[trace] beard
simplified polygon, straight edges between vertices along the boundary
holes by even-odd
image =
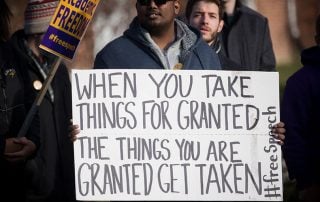
[[[166,13],[161,13],[159,10],[150,8],[152,9],[150,9],[145,11],[138,14],[138,19],[140,23],[140,25],[150,33],[150,34],[155,35],[160,35],[163,33],[167,32],[173,24],[174,22],[174,16],[169,16],[164,14]]]
[[[150,34],[155,36],[160,35],[167,32],[170,28],[170,26],[175,22],[167,22],[156,20],[147,20],[142,23],[141,24],[142,27],[147,30]]]
[[[210,46],[212,44],[216,41],[218,34],[217,32],[213,33],[211,35],[207,36],[203,36],[204,41],[207,42]]]

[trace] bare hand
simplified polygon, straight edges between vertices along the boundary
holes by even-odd
[[[6,140],[5,149],[5,153],[13,153],[21,150],[22,149],[22,145],[20,144],[15,143],[15,140],[18,138],[7,138]]]
[[[31,156],[33,155],[36,150],[36,145],[30,140],[25,137],[20,137],[22,138],[12,138],[13,142],[13,144],[19,145],[21,149],[17,151],[6,152],[8,151],[6,149],[5,156],[6,160],[10,161],[11,162],[16,162],[23,161],[27,159]]]
[[[285,124],[282,122],[278,122],[280,123],[275,124],[272,128],[273,137],[277,139],[278,139],[278,143],[279,145],[283,145],[284,144],[285,136],[286,129],[285,128]]]
[[[76,141],[77,137],[77,136],[80,132],[80,128],[79,125],[73,125],[72,119],[71,121],[70,119],[70,124],[68,129],[69,131],[69,135],[70,139],[72,142]]]

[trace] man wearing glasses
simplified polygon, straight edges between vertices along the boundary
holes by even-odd
[[[220,62],[217,56],[207,44],[202,40],[200,32],[194,29],[190,28],[181,21],[177,20],[176,17],[179,13],[181,6],[179,0],[137,0],[136,6],[137,14],[130,25],[129,29],[125,31],[123,35],[107,44],[96,56],[94,67],[99,68],[158,69],[207,69],[216,70],[220,69]]]

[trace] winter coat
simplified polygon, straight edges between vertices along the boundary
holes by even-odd
[[[94,67],[97,68],[144,69],[163,69],[165,68],[157,55],[153,50],[152,44],[143,37],[140,26],[135,18],[131,24],[129,29],[124,32],[123,36],[119,37],[108,44],[97,54],[95,61]],[[211,70],[221,69],[218,57],[202,39],[200,33],[196,30],[185,25],[182,21],[176,20],[177,26],[180,26],[186,33],[182,40],[182,45],[183,49],[180,56],[179,61],[182,65],[182,69],[213,69]]]
[[[37,155],[32,161],[34,175],[32,184],[29,186],[30,190],[29,198],[38,198],[56,201],[74,201],[74,182],[73,147],[72,143],[68,137],[68,129],[69,121],[72,117],[71,102],[71,85],[67,68],[62,63],[57,70],[49,89],[44,98],[39,108],[41,145]],[[39,83],[43,84],[45,80],[44,76],[40,71],[41,66],[37,66],[36,59],[26,44],[24,31],[20,30],[12,36],[15,50],[20,60],[24,61],[25,66],[28,70],[30,81],[33,85],[33,93],[39,93]],[[44,74],[48,73],[43,70]],[[53,99],[51,96],[53,93]]]
[[[213,49],[213,50],[218,56],[220,61],[222,70],[230,70],[228,71],[236,70],[234,71],[241,70],[246,70],[245,68],[241,68],[241,66],[242,65],[238,64],[225,56],[222,52],[221,50],[222,48],[222,44],[218,36],[216,40],[216,41],[209,46]]]
[[[9,43],[2,43],[0,46],[0,134],[1,144],[0,148],[1,156],[4,152],[5,138],[16,137],[33,102],[35,98],[35,94],[32,91],[31,86],[23,68],[23,64],[16,60],[16,55],[14,55],[13,49]],[[40,145],[39,132],[38,116],[36,115],[34,120],[31,125],[26,135],[26,137],[34,142],[37,147]]]
[[[288,80],[286,86],[282,103],[281,114],[282,121],[286,124],[286,137],[283,148],[283,152],[289,173],[290,178],[295,178],[299,189],[303,189],[311,185],[320,185],[320,56],[320,47],[318,46],[304,50],[301,55],[301,60],[303,67],[291,76]]]
[[[17,135],[20,130],[28,112],[35,98],[35,94],[33,92],[26,72],[23,65],[17,58],[9,42],[0,43],[0,180],[1,189],[0,191],[1,197],[6,198],[10,197],[10,200],[15,201],[21,201],[25,199],[25,184],[27,180],[24,175],[25,167],[25,162],[10,163],[4,159],[5,142],[7,138],[17,137]],[[26,134],[26,138],[30,140],[35,144],[37,149],[40,147],[39,128],[39,118],[37,113],[36,113]]]
[[[255,11],[243,5],[237,0],[235,11],[230,23],[226,14],[224,18],[225,23],[222,32],[222,36],[223,46],[222,50],[223,54],[240,65],[247,70],[262,71],[275,71],[276,62],[273,50],[267,18],[263,16]],[[243,70],[242,68],[237,70]]]

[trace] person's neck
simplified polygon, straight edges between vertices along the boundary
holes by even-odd
[[[236,4],[236,0],[230,0],[226,2],[225,5],[225,13],[229,16],[230,16],[234,15]]]
[[[149,31],[150,35],[153,40],[159,47],[159,48],[163,50],[164,49],[168,47],[175,39],[176,33],[174,23],[173,25],[166,29],[167,28],[162,28],[161,30],[157,30]]]

